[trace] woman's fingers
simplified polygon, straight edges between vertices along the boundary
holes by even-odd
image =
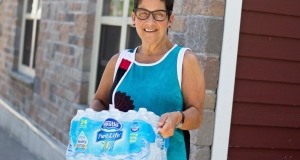
[[[172,113],[165,113],[167,114],[163,114],[160,119],[158,123],[158,127],[159,127],[158,131],[161,135],[163,138],[167,138],[174,135],[175,126],[173,120],[175,119],[172,117]]]
[[[163,126],[165,122],[168,117],[167,114],[163,114],[160,118],[158,123],[158,127],[162,127]]]

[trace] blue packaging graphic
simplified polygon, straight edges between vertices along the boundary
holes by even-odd
[[[86,111],[79,110],[76,116],[72,119],[70,129],[69,138],[69,143],[66,154],[66,159],[69,160],[133,160],[166,160],[166,153],[168,146],[168,139],[163,139],[157,132],[157,124],[159,117],[151,112],[147,112],[144,108],[138,111],[123,112],[116,110],[96,112],[88,108]]]

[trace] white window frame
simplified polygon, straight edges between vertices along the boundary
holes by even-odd
[[[242,0],[227,0],[226,3],[224,22],[224,29],[222,49],[221,53],[220,66],[220,72],[218,88],[217,95],[216,108],[215,112],[216,114],[212,149],[211,160],[226,160],[228,153],[230,130],[232,110],[234,89],[236,68],[237,59],[240,28],[241,15],[242,7]]]
[[[120,50],[124,50],[126,45],[127,31],[128,25],[133,26],[131,17],[132,16],[128,17],[128,12],[129,8],[130,0],[124,0],[123,13],[121,17],[103,16],[102,15],[102,10],[103,4],[105,0],[101,1],[97,1],[97,5],[95,21],[94,34],[95,35],[93,41],[93,47],[91,59],[90,81],[89,88],[88,101],[89,105],[90,103],[94,97],[95,92],[95,87],[99,85],[100,84],[96,84],[97,69],[98,63],[99,46],[100,42],[101,25],[108,25],[121,26],[121,28],[120,47],[119,45]]]
[[[34,55],[34,51],[36,38],[36,34],[38,34],[36,30],[37,25],[37,21],[41,19],[41,7],[38,6],[39,3],[38,2],[39,0],[33,0],[32,8],[31,13],[27,13],[28,0],[24,0],[23,10],[22,21],[21,37],[20,46],[19,56],[18,69],[19,72],[24,74],[32,78],[35,76],[35,70],[33,67],[34,59],[33,61]],[[26,20],[33,20],[32,36],[31,45],[31,51],[30,55],[29,66],[24,65],[22,62],[23,58],[23,54],[25,34]],[[40,0],[40,1],[41,4],[41,0]]]

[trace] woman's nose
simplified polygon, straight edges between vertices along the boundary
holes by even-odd
[[[153,14],[150,14],[148,18],[147,17],[146,22],[152,22],[156,21],[153,16]]]

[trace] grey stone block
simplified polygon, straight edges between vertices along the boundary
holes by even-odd
[[[207,109],[215,109],[216,101],[216,93],[212,92],[214,93],[206,93],[204,104],[204,108]]]
[[[56,85],[55,85],[52,83],[50,83],[49,94],[49,100],[52,102],[56,101],[55,100],[55,95],[54,97],[55,91]]]
[[[173,10],[173,14],[181,14],[182,13],[182,9],[183,3],[184,0],[175,0]]]
[[[216,53],[220,53],[221,51],[222,44],[223,28],[223,20],[221,19],[215,19],[211,17],[199,16],[190,16],[187,21],[186,44],[186,46],[191,48],[196,52]]]
[[[86,4],[82,5],[82,9],[80,9],[88,14],[94,14],[96,12],[96,8],[97,4],[96,0],[88,0],[90,1]]]
[[[69,14],[66,14],[65,20],[68,22],[74,22],[74,14],[67,13]]]
[[[41,81],[40,77],[37,77],[37,75],[34,79],[34,93],[39,94],[40,94],[41,90]]]
[[[65,54],[57,52],[55,52],[54,57],[54,62],[57,63],[63,64],[64,62]]]
[[[191,145],[190,160],[210,160],[210,153],[211,155],[210,147],[206,146],[199,146]]]
[[[75,57],[76,58],[75,62],[75,66],[76,68],[81,70],[84,71],[90,71],[90,64],[91,66],[90,60],[91,62],[92,49],[88,49],[80,48],[76,50]]]
[[[45,103],[43,99],[41,98],[40,94],[34,93],[33,103],[37,106],[40,107],[45,107]]]
[[[181,46],[185,46],[185,35],[182,33],[178,33],[170,32],[170,33],[169,37],[172,42],[177,44]]]
[[[69,44],[72,44],[77,45],[78,43],[78,37],[75,35],[69,35]]]
[[[75,48],[72,46],[70,46],[69,49],[69,54],[72,56],[76,55],[75,54]]]
[[[49,2],[46,2],[42,1],[42,8],[41,19],[48,19],[50,12],[50,8],[51,6]]]
[[[171,29],[176,32],[182,32],[182,33],[186,32],[187,25],[186,21],[187,23],[187,16],[175,16],[173,21]]]
[[[79,68],[80,69],[83,71],[90,71],[91,67],[91,63],[92,49],[85,49],[81,59],[81,64]]]
[[[210,146],[212,145],[213,137],[213,133],[215,118],[215,114],[213,110],[205,109],[204,112],[203,117],[203,121],[202,125],[199,129],[193,130],[190,131],[191,137],[190,141],[192,142],[190,143],[198,146]]]

